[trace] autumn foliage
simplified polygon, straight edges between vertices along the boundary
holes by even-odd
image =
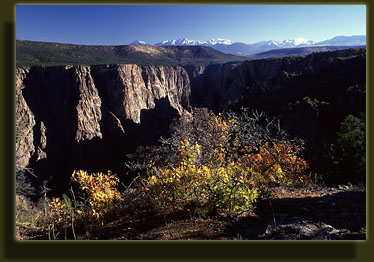
[[[193,213],[202,211],[218,213],[233,216],[252,210],[258,197],[269,189],[270,184],[283,184],[288,185],[297,181],[304,182],[303,174],[308,166],[305,160],[298,156],[300,147],[283,137],[274,137],[274,139],[268,139],[270,134],[264,134],[258,125],[257,130],[265,138],[253,137],[252,141],[243,141],[243,137],[248,138],[248,133],[245,137],[239,132],[238,128],[242,119],[232,116],[225,117],[206,111],[202,111],[192,120],[179,126],[174,134],[178,134],[178,137],[172,136],[169,140],[165,140],[163,144],[169,146],[169,155],[164,162],[160,161],[156,163],[150,160],[146,168],[147,174],[142,181],[142,188],[145,198],[164,214],[178,210],[187,209]],[[201,133],[197,136],[193,127],[200,129]],[[271,122],[267,122],[266,127],[269,131]],[[180,137],[182,128],[184,133],[184,137]]]
[[[131,204],[133,208],[150,206],[164,216],[177,211],[188,211],[192,217],[197,215],[214,214],[234,216],[251,212],[255,206],[257,199],[270,189],[272,185],[290,185],[296,182],[305,182],[304,173],[308,166],[305,160],[300,157],[302,146],[301,141],[287,139],[286,135],[279,127],[279,123],[274,120],[269,120],[264,114],[254,113],[251,117],[245,110],[240,117],[234,114],[216,115],[209,110],[196,110],[193,116],[183,118],[173,126],[173,132],[170,138],[161,140],[161,145],[148,148],[148,152],[137,155],[139,161],[144,163],[143,167],[139,164],[139,176],[128,187],[126,193],[118,190],[119,179],[108,170],[108,174],[98,173],[90,174],[82,170],[74,171],[71,178],[72,184],[78,185],[76,193],[70,189],[70,198],[65,193],[62,198],[53,198],[49,203],[49,226],[54,230],[70,229],[74,233],[75,225],[96,227],[102,225],[108,216],[125,203]],[[81,196],[79,201],[76,194]]]
[[[99,220],[104,218],[104,216],[115,208],[115,204],[119,201],[123,201],[123,195],[117,190],[119,179],[109,170],[107,174],[99,173],[88,174],[87,172],[80,170],[73,172],[72,177],[73,181],[78,182],[80,186],[88,195],[87,201],[88,203],[86,212],[92,217]]]
[[[57,198],[53,197],[49,203],[49,228],[54,232],[63,229],[72,228],[74,233],[74,224],[83,224],[87,227],[97,226],[104,223],[106,216],[117,208],[117,204],[124,200],[123,195],[118,189],[118,178],[108,170],[108,174],[98,173],[90,174],[84,171],[80,170],[78,171],[74,171],[71,177],[72,181],[73,182],[78,184],[80,190],[82,190],[86,197],[78,201],[71,187],[70,197],[65,194],[64,193],[62,198]]]

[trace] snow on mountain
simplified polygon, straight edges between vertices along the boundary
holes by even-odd
[[[154,44],[157,46],[177,45],[185,46],[198,45],[209,46],[213,46],[219,44],[229,45],[233,43],[229,40],[220,38],[214,39],[208,41],[192,40],[190,40],[185,38],[183,39],[171,40],[167,40]]]
[[[263,41],[251,44],[257,47],[261,47],[262,46],[264,48],[268,47],[281,48],[289,48],[300,47],[311,46],[315,43],[313,41],[302,38],[298,38],[294,39],[278,40],[273,40]]]
[[[149,45],[151,44],[147,44],[145,41],[137,40],[133,42],[129,45]]]
[[[297,46],[303,45],[307,46],[315,44],[314,43],[314,41],[305,39],[303,38],[297,38],[293,40],[296,47]]]
[[[251,54],[268,51],[274,49],[302,47],[325,46],[331,45],[332,46],[353,46],[366,45],[366,36],[338,36],[331,39],[316,43],[316,42],[302,38],[279,40],[273,40],[261,41],[248,44],[237,42],[233,42],[227,39],[219,38],[205,41],[195,40],[190,40],[185,38],[174,40],[167,40],[154,44],[157,46],[192,46],[197,45],[211,47],[219,51],[223,52],[241,54]],[[147,44],[143,41],[136,41],[131,44],[143,45]]]
[[[230,40],[219,38],[215,39],[212,39],[206,42],[209,44],[212,45],[221,44],[226,45],[230,45],[233,43]]]
[[[228,39],[218,38],[216,39],[212,39],[207,41],[191,40],[186,39],[170,40],[164,41],[154,44],[158,46],[177,45],[187,46],[188,45],[200,45],[212,47],[220,45],[225,45],[229,46],[234,43]],[[288,39],[279,41],[274,40],[262,41],[247,45],[257,47],[261,46],[268,47],[281,48],[301,46],[301,45],[306,46],[313,45],[314,42],[303,38],[297,38],[293,40]]]
[[[196,40],[191,40],[184,38],[185,39],[171,40],[167,40],[154,44],[157,46],[166,46],[170,45],[177,46],[184,46],[199,45],[203,45],[207,43],[202,41]]]

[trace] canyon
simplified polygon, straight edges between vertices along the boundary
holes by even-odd
[[[307,157],[320,150],[321,146],[334,140],[341,121],[349,114],[359,115],[366,113],[366,49],[348,49],[339,51],[315,53],[305,56],[260,59],[250,61],[201,64],[161,65],[113,64],[91,65],[70,65],[45,67],[37,66],[18,66],[16,70],[16,118],[19,139],[16,145],[16,161],[17,169],[32,168],[37,176],[37,181],[49,180],[49,186],[58,194],[65,190],[69,182],[69,178],[73,170],[102,171],[111,170],[117,173],[119,178],[126,180],[124,169],[127,154],[134,152],[139,145],[154,145],[161,137],[168,137],[170,124],[183,114],[189,114],[196,107],[206,107],[216,112],[237,111],[242,107],[264,111],[269,115],[279,118],[282,126],[291,136],[305,139]]]

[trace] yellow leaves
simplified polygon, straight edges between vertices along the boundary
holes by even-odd
[[[220,210],[247,210],[252,205],[253,199],[248,202],[242,200],[249,199],[254,186],[249,181],[243,168],[239,167],[235,161],[226,161],[226,150],[223,148],[214,149],[214,153],[211,156],[213,161],[204,164],[198,161],[196,157],[200,152],[200,144],[191,145],[187,140],[182,140],[179,148],[180,156],[179,162],[174,165],[170,164],[166,166],[158,168],[148,169],[149,173],[148,178],[143,180],[144,187],[144,191],[155,204],[166,212],[170,210],[181,208],[190,203],[198,203],[198,206],[213,205]],[[247,198],[242,196],[248,196]]]
[[[77,182],[83,190],[87,193],[88,197],[87,201],[90,207],[81,206],[73,211],[74,210],[68,210],[66,204],[61,201],[60,198],[53,198],[49,204],[52,221],[55,225],[59,225],[63,224],[68,225],[70,224],[71,216],[72,212],[76,212],[77,215],[85,216],[89,216],[95,219],[103,219],[104,215],[115,207],[115,203],[118,201],[123,200],[123,194],[116,189],[119,181],[115,174],[110,171],[106,174],[100,173],[89,174],[81,170],[72,172],[72,180]]]
[[[187,138],[183,138],[178,149],[178,160],[173,163],[168,163],[160,167],[149,165],[147,178],[143,179],[143,190],[150,200],[165,213],[188,206],[206,207],[221,212],[233,214],[239,212],[251,210],[257,199],[270,182],[287,184],[300,178],[307,167],[307,163],[297,156],[297,152],[291,143],[280,143],[273,141],[250,146],[241,145],[236,128],[239,122],[235,119],[225,120],[221,113],[217,116],[211,116],[208,123],[213,131],[208,133],[210,141],[208,146],[203,147],[197,143],[191,143]]]
[[[155,164],[151,159],[147,165],[147,168],[151,169],[152,168],[156,165]]]
[[[70,213],[67,208],[65,203],[63,203],[61,199],[52,197],[52,199],[50,203],[49,202],[50,216],[51,216],[50,225],[57,225],[70,224],[70,222],[71,218]]]
[[[154,175],[152,176],[148,179],[148,183],[151,185],[155,184],[157,181],[156,175],[155,177]]]
[[[81,186],[88,194],[88,201],[91,208],[92,216],[95,217],[101,218],[114,207],[114,204],[116,201],[123,200],[123,195],[117,190],[117,186],[119,181],[117,177],[109,170],[107,174],[99,173],[89,174],[86,172],[81,170],[76,172],[77,177],[76,180]]]

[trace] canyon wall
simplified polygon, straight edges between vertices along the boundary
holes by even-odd
[[[219,65],[211,65],[203,69],[191,71],[192,78],[191,95],[192,105],[207,107],[217,112],[222,112],[228,110],[238,111],[241,107],[266,111],[268,115],[280,118],[282,127],[293,137],[299,137],[305,140],[309,155],[316,153],[322,144],[333,142],[340,124],[348,114],[364,115],[366,111],[366,49],[352,49],[332,52],[316,53],[307,56],[275,58],[247,61],[240,64],[230,63]]]
[[[16,75],[16,92],[17,96],[16,117],[19,139],[17,143],[17,168],[21,169],[28,166],[34,169],[40,180],[52,178],[51,187],[66,182],[73,169],[97,170],[116,169],[123,163],[125,154],[131,152],[140,144],[146,145],[154,143],[162,135],[167,135],[169,126],[173,119],[190,109],[190,87],[189,78],[186,70],[181,67],[122,65],[105,65],[101,66],[81,66],[17,68]]]
[[[305,57],[293,57],[273,58],[235,63],[181,66],[140,66],[131,64],[116,65],[77,66],[16,68],[16,88],[17,100],[16,117],[20,139],[17,143],[17,163],[18,168],[29,167],[34,169],[40,180],[52,178],[51,186],[66,183],[73,169],[82,169],[93,171],[110,169],[118,172],[123,167],[126,153],[133,152],[137,146],[154,144],[161,136],[167,136],[172,120],[196,107],[207,107],[217,112],[222,112],[230,109],[236,111],[242,106],[265,111],[269,114],[280,118],[282,126],[294,137],[300,137],[305,139],[310,152],[315,152],[322,144],[333,140],[340,123],[347,114],[351,113],[357,115],[366,111],[366,49],[356,49],[313,54]]]

